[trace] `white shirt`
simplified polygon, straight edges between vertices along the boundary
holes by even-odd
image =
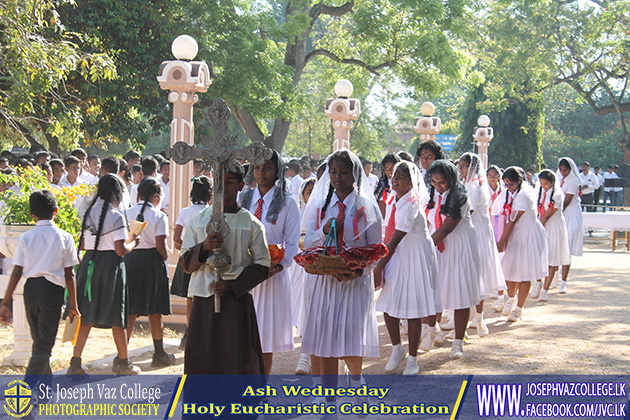
[[[111,250],[115,250],[115,241],[122,240],[127,240],[127,225],[125,217],[118,208],[113,208],[110,202],[107,210],[101,231],[98,250],[100,251]],[[86,220],[86,228],[84,231],[84,249],[93,251],[95,243],[95,235],[97,231],[101,213],[104,203],[103,199],[98,198],[95,204],[92,208]]]
[[[243,269],[252,264],[257,264],[268,267],[270,263],[270,257],[263,224],[246,209],[241,208],[235,213],[225,213],[225,219],[230,228],[228,235],[224,240],[223,247],[224,252],[231,256],[231,263],[221,272],[221,279],[225,281],[235,280],[242,273]],[[182,246],[182,253],[205,240],[207,236],[206,226],[210,219],[212,212],[212,207],[210,206],[193,217],[190,222]],[[208,297],[214,295],[210,285],[214,279],[214,271],[208,264],[204,264],[191,274],[188,292],[188,297]]]
[[[300,187],[303,180],[301,176],[299,174],[294,176],[294,177],[290,179],[290,184],[288,188],[290,193],[297,202],[299,198]]]
[[[280,263],[286,270],[293,262],[293,258],[299,251],[300,229],[301,220],[297,202],[290,197],[286,197],[284,206],[279,213],[276,223],[270,224],[266,219],[269,207],[272,202],[275,191],[277,187],[273,186],[263,197],[263,201],[261,221],[265,227],[265,232],[268,244],[273,245],[283,245],[285,249],[285,258]],[[261,197],[259,189],[256,188],[253,193],[250,205],[248,210],[254,215],[258,206],[257,202]]]
[[[604,177],[602,172],[601,172],[597,174],[596,175],[598,183],[598,188],[602,187],[604,184]]]
[[[371,191],[374,192],[375,189],[377,184],[378,184],[379,178],[375,175],[371,173],[367,176],[368,183],[369,183],[371,187]]]
[[[33,229],[21,235],[18,239],[18,246],[13,257],[13,264],[23,267],[23,276],[27,278],[43,276],[52,283],[62,287],[66,286],[64,269],[78,264],[77,252],[74,241],[71,235],[57,227],[52,220],[39,220]]]
[[[136,184],[132,184],[128,187],[129,193],[131,206],[133,206],[137,205],[138,199],[137,201],[138,189],[138,185]]]
[[[161,210],[168,212],[170,199],[169,200],[170,194],[170,178],[168,183],[164,182],[162,177],[160,177],[159,180],[160,183],[162,188],[163,196],[161,203]]]
[[[144,222],[147,222],[147,226],[140,236],[140,241],[136,249],[151,249],[156,248],[156,236],[168,236],[168,216],[163,212],[153,207],[152,203],[147,203],[143,213]],[[142,208],[144,202],[142,199],[137,205],[131,208],[126,211],[128,220],[137,220]]]
[[[596,175],[590,170],[586,176],[582,171],[579,175],[581,182],[581,186],[588,185],[587,188],[582,187],[582,194],[584,195],[593,193],[599,186],[598,180]]]
[[[71,187],[78,186],[82,184],[89,183],[80,177],[77,177],[74,183],[70,183],[67,178],[67,174],[64,174],[61,178],[58,184],[59,187]]]
[[[82,182],[83,183],[87,183],[91,185],[96,185],[99,181],[99,177],[92,174],[86,171],[82,171],[80,175],[78,177]]]
[[[605,173],[604,174],[604,179],[615,179],[619,178],[617,174],[614,172],[611,173],[607,172]],[[614,192],[620,191],[624,188],[620,187],[605,187],[604,190],[605,192],[616,191]]]
[[[208,207],[208,204],[193,204],[193,205],[185,208],[181,210],[177,220],[176,225],[182,226],[181,239],[185,238],[186,229],[188,225],[192,219],[195,215],[203,210]]]

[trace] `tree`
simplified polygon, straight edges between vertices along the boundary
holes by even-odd
[[[116,76],[116,69],[110,56],[97,50],[89,52],[83,51],[72,41],[60,19],[55,5],[69,3],[65,0],[51,1],[22,0],[5,2],[0,7],[0,126],[5,138],[11,141],[26,141],[34,148],[42,148],[46,140],[53,151],[60,152],[61,144],[74,142],[82,136],[81,129],[83,118],[79,105],[80,93],[73,90],[67,84],[68,78],[76,76],[93,83],[102,80],[113,80]]]
[[[296,90],[308,65],[318,56],[332,62],[363,69],[374,75],[381,75],[380,81],[398,79],[410,89],[413,95],[445,89],[452,80],[460,78],[467,65],[467,56],[454,45],[467,27],[468,11],[464,0],[362,0],[333,5],[327,2],[301,0],[281,2],[211,1],[194,0],[178,3],[184,13],[187,31],[198,39],[204,48],[200,56],[213,64],[213,82],[211,95],[224,97],[251,140],[261,140],[277,150],[282,150],[292,121],[296,118]]]

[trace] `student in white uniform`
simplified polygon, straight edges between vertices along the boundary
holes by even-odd
[[[284,259],[271,267],[269,279],[252,289],[252,294],[257,316],[266,374],[270,375],[273,358],[273,354],[294,350],[291,308],[291,290],[288,270],[299,250],[300,228],[300,217],[297,201],[290,195],[285,184],[284,165],[278,153],[274,150],[272,158],[261,165],[254,165],[251,170],[257,186],[240,193],[240,205],[251,212],[265,227],[266,238],[269,245],[280,245],[284,247]]]
[[[470,205],[465,188],[459,181],[457,168],[447,160],[435,160],[428,169],[426,179],[432,180],[429,192],[430,200],[425,209],[433,240],[436,247],[441,289],[442,307],[454,311],[455,338],[449,357],[454,359],[463,358],[463,341],[470,314],[470,308],[480,303],[484,296],[483,284],[481,280],[479,241],[471,220]]]
[[[303,326],[302,352],[314,355],[319,365],[326,386],[335,387],[339,359],[345,360],[351,376],[351,387],[360,387],[363,357],[379,357],[378,334],[374,298],[372,265],[346,276],[316,275],[307,274],[305,286],[305,318]],[[355,247],[381,243],[382,239],[382,223],[381,214],[358,157],[348,149],[341,149],[328,157],[323,175],[316,184],[305,211],[306,231],[305,248],[323,246],[330,232],[333,219],[337,226],[337,241],[339,246]],[[334,398],[328,397],[326,403],[334,405]]]
[[[536,198],[534,190],[525,179],[525,173],[522,168],[513,166],[506,169],[503,175],[504,184],[509,192],[506,196],[504,206],[507,218],[507,223],[501,238],[497,244],[499,251],[505,253],[501,261],[506,281],[509,298],[502,313],[511,322],[521,319],[522,311],[531,287],[531,282],[547,276],[548,272],[548,243],[545,231],[537,217]],[[516,297],[518,291],[518,302]]]
[[[457,163],[464,183],[471,207],[471,219],[479,238],[481,265],[481,278],[486,295],[495,294],[506,289],[506,285],[490,217],[490,195],[487,187],[488,183],[482,161],[478,155],[473,153],[464,153]],[[476,307],[476,314],[471,328],[475,327],[480,337],[488,335],[489,331],[483,319],[483,311],[484,301],[482,300]]]
[[[174,249],[181,250],[184,236],[189,223],[196,214],[206,209],[212,198],[212,185],[210,180],[206,175],[192,178],[192,186],[190,196],[192,205],[181,210],[175,225],[173,235]],[[189,322],[193,299],[188,297],[188,291],[191,275],[184,272],[179,262],[173,277],[170,293],[187,299],[187,310],[186,314],[187,326]],[[179,346],[180,349],[185,349],[188,327],[186,329]]]
[[[81,355],[92,327],[103,328],[111,328],[117,351],[117,364],[113,365],[115,374],[138,374],[141,369],[129,362],[127,350],[128,303],[127,280],[123,256],[131,252],[139,244],[139,237],[130,243],[126,243],[128,235],[126,216],[119,211],[119,205],[122,199],[122,183],[116,175],[109,174],[102,177],[99,182],[96,197],[92,202],[84,217],[82,227],[81,248],[86,250],[77,273],[77,304],[82,317],[78,337],[68,371],[68,375],[80,375],[85,373],[81,366]]]
[[[548,291],[559,266],[570,265],[571,261],[566,223],[563,212],[564,195],[556,176],[551,170],[543,170],[539,175],[539,181],[540,185],[538,193],[538,212],[539,218],[545,229],[549,243],[549,273],[543,282],[539,280],[533,285],[532,290],[531,297],[544,302],[548,302]]]
[[[170,199],[170,161],[166,160],[160,163],[160,176],[159,181],[161,185],[164,198],[163,199],[161,205],[161,210],[167,214],[168,214]]]
[[[138,316],[147,316],[154,345],[154,352],[151,364],[152,368],[168,366],[175,364],[175,358],[173,354],[165,352],[163,346],[163,332],[162,315],[169,315],[171,311],[169,288],[168,270],[165,262],[168,257],[166,242],[168,235],[168,216],[159,209],[163,193],[159,181],[151,177],[147,177],[139,184],[138,191],[139,204],[127,210],[128,218],[147,223],[147,227],[142,233],[140,243],[130,254],[125,257],[125,262],[128,279],[129,301],[129,324],[126,336],[131,337],[135,321]]]
[[[429,337],[431,343],[435,337],[436,315],[442,310],[436,252],[428,230],[424,210],[429,197],[420,171],[415,164],[403,160],[395,166],[392,181],[392,188],[396,194],[396,200],[388,217],[385,242],[389,250],[389,255],[380,260],[374,271],[374,281],[377,288],[382,285],[383,289],[376,304],[376,309],[383,312],[390,339],[393,347],[392,354],[385,368],[387,372],[395,371],[406,355],[400,337],[400,319],[408,319],[409,353],[403,375],[413,375],[418,374],[417,352],[421,337]],[[422,317],[429,317],[428,332],[422,335]]]
[[[374,190],[374,194],[381,212],[381,217],[386,217],[386,209],[387,205],[391,205],[395,195],[391,188],[391,179],[393,175],[393,169],[396,164],[402,160],[395,154],[389,152],[381,162],[381,175],[377,185]]]
[[[583,228],[580,192],[580,186],[581,182],[578,169],[572,158],[564,157],[559,160],[558,167],[558,174],[560,181],[560,185],[565,196],[563,206],[563,211],[566,221],[570,252],[572,256],[582,256],[583,248]],[[560,282],[559,293],[563,294],[567,292],[567,281],[570,269],[570,263],[562,266],[562,281]]]

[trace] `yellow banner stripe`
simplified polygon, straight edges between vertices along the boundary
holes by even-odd
[[[465,390],[467,385],[467,381],[465,380],[464,380],[460,389],[460,391],[455,405],[451,416],[450,420],[455,420],[456,415],[463,396]]]
[[[184,374],[179,384],[179,386],[177,390],[175,398],[171,407],[170,413],[169,414],[169,418],[173,417],[176,406],[181,394],[187,376],[188,375]],[[460,399],[461,397],[461,392],[460,394]]]

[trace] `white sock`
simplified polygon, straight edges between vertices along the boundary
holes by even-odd
[[[463,347],[463,339],[454,339],[453,343],[453,347],[459,346],[457,347]]]
[[[312,379],[313,387],[317,387],[319,385],[323,385],[321,376],[317,375],[319,376],[313,376]]]
[[[353,388],[357,388],[361,387],[361,377],[358,378],[360,379],[355,379],[352,377],[351,376],[350,382],[350,386]]]
[[[407,360],[408,363],[414,361],[418,360],[417,359],[417,354],[416,356],[408,355]]]
[[[435,332],[436,328],[435,326],[428,326],[428,331],[432,333]]]
[[[402,343],[400,343],[396,345],[392,345],[392,351],[400,351],[402,348]]]
[[[302,360],[306,360],[310,362],[310,355],[308,354],[301,354],[300,359]]]

